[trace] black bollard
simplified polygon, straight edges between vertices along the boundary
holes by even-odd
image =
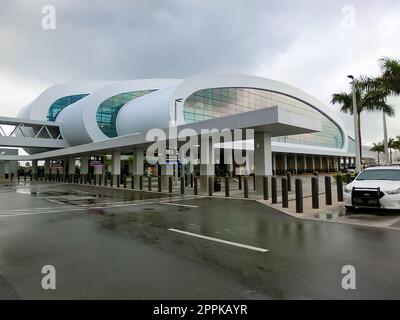
[[[189,179],[188,180],[188,175],[185,173],[184,177],[185,175],[185,187],[188,187]]]
[[[143,175],[139,176],[139,190],[143,190],[143,176],[141,176]]]
[[[319,186],[318,177],[315,176],[311,178],[312,194],[312,208],[314,209],[318,209],[319,207]]]
[[[190,177],[190,187],[193,188],[193,174],[191,174]]]
[[[264,200],[268,200],[269,198],[268,182],[268,178],[269,177],[265,176],[263,178],[263,196]]]
[[[173,178],[171,175],[169,178],[168,176],[168,181],[169,193],[173,193]]]
[[[339,173],[336,178],[337,186],[337,198],[338,202],[343,202],[343,182],[342,177]]]
[[[117,178],[117,188],[121,187],[120,186],[120,176],[118,173]]]
[[[180,180],[180,192],[183,196],[185,189],[185,182],[186,174],[184,179],[184,177],[181,177]],[[187,183],[187,178],[186,181]]]
[[[225,196],[228,197],[230,196],[229,181],[229,177],[225,177]]]
[[[287,177],[283,177],[281,180],[282,202],[282,206],[283,208],[287,208],[289,207],[288,196],[288,181]]]
[[[274,175],[271,179],[271,192],[272,202],[273,204],[277,204],[277,179]]]
[[[251,176],[253,177],[253,190],[256,190],[256,180],[255,175]]]
[[[298,179],[295,179],[295,187],[296,205],[296,213],[303,213],[303,192],[302,181],[300,178],[296,178]]]
[[[208,195],[211,196],[212,196],[213,192],[213,177],[208,177]]]
[[[238,185],[239,190],[242,190],[242,176],[239,175],[238,177],[238,181],[239,187]]]
[[[332,205],[332,196],[331,181],[331,177],[329,176],[325,176],[325,201],[326,205]]]
[[[198,195],[198,178],[196,177],[193,178],[194,182],[194,195]]]
[[[123,177],[123,186],[126,190],[127,186],[127,177],[125,174]]]
[[[243,184],[244,194],[244,198],[248,198],[249,197],[248,182],[248,177],[246,176],[247,177],[243,177]]]
[[[152,177],[150,176],[148,176],[148,191],[152,191]]]
[[[134,175],[131,175],[131,189],[132,189],[136,188],[134,186]]]
[[[288,190],[290,192],[292,191],[291,176],[291,174],[288,170],[286,177],[287,175]]]
[[[162,181],[161,176],[158,176],[158,192],[162,192]]]
[[[107,172],[104,176],[104,186],[107,186],[108,184],[108,176]]]

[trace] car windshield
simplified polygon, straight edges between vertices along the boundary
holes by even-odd
[[[360,173],[356,180],[383,180],[400,181],[400,170],[392,169],[376,169],[372,170],[366,170]]]

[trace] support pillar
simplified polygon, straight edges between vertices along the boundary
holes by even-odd
[[[169,177],[172,177],[173,175],[173,164],[162,164],[160,165],[161,169],[161,186],[163,191],[164,191],[168,190],[169,184]]]
[[[143,176],[144,166],[144,151],[142,148],[138,148],[135,152],[133,159],[132,170],[133,170],[134,184],[135,189],[139,189],[140,178],[138,177]]]
[[[69,179],[68,182],[73,182],[73,178],[75,174],[75,158],[73,157],[69,157],[68,160],[68,175]]]
[[[121,156],[120,152],[116,151],[113,151],[112,154],[111,173],[111,177],[113,185],[113,186],[117,186],[117,180],[119,177],[121,170]]]
[[[82,177],[82,181],[85,182],[87,181],[88,169],[88,156],[84,155],[83,154],[80,158],[80,173]]]
[[[38,160],[32,160],[31,175],[31,179],[35,181],[37,180],[37,172]]]
[[[215,173],[214,151],[213,144],[209,140],[208,146],[208,150],[201,150],[201,152],[205,152],[208,153],[200,158],[204,159],[202,158],[208,159],[207,163],[201,163],[200,166],[200,192],[204,194],[209,194],[209,190],[208,185],[209,177],[214,177]]]
[[[284,167],[285,175],[288,169],[288,167],[287,154],[284,154]]]
[[[272,159],[271,136],[268,132],[256,132],[254,138],[254,145],[255,175],[255,186],[257,194],[263,194],[263,177],[267,175],[270,184],[272,173]],[[269,185],[269,190],[271,189]],[[286,165],[287,163],[285,159]],[[285,157],[286,160],[286,154]]]

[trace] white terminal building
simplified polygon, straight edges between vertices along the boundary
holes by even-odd
[[[22,109],[16,118],[0,117],[0,125],[13,126],[11,134],[2,133],[0,137],[0,147],[23,147],[29,155],[0,154],[0,174],[9,174],[14,161],[32,161],[32,174],[37,175],[38,161],[44,161],[45,174],[55,173],[50,166],[57,161],[57,170],[70,174],[87,175],[92,170],[94,174],[104,175],[108,170],[115,178],[119,175],[142,175],[146,167],[144,155],[149,143],[145,138],[147,132],[154,128],[168,129],[172,121],[179,129],[192,128],[200,133],[200,129],[254,129],[254,139],[243,144],[244,149],[254,149],[254,164],[250,166],[225,165],[222,158],[218,165],[204,164],[190,164],[188,169],[203,178],[217,174],[268,176],[289,171],[300,174],[314,171],[333,172],[353,164],[355,155],[355,144],[339,117],[339,109],[328,107],[303,91],[281,82],[260,77],[243,75],[199,75],[186,79],[149,79],[112,82],[78,82],[55,85],[42,92],[36,99]],[[110,166],[90,168],[87,161],[92,156],[108,156],[111,160]],[[173,175],[179,170],[169,163],[157,165],[153,171],[163,176]],[[126,155],[132,160],[127,167],[120,164]],[[213,144],[209,149],[228,148],[223,144]]]

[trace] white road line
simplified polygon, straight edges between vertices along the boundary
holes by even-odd
[[[175,203],[165,202],[160,202],[160,204],[169,205],[176,206],[189,207],[194,208],[198,208],[198,206],[192,205],[188,205]]]
[[[36,215],[54,213],[68,213],[72,211],[80,211],[87,210],[87,208],[75,208],[77,209],[59,210],[50,211],[38,212],[30,212],[14,214],[2,214],[1,213],[0,218],[9,217],[13,217],[29,215]]]
[[[265,253],[269,251],[269,250],[257,247],[247,245],[229,241],[224,240],[216,238],[205,236],[185,231],[177,229],[170,228],[169,231],[172,231],[178,233],[203,239],[222,243],[247,249]]]

